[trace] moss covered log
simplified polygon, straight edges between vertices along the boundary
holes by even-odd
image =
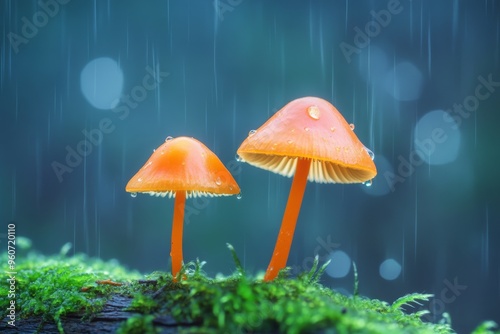
[[[231,247],[236,269],[232,276],[211,278],[203,272],[203,262],[185,264],[176,283],[169,273],[157,272],[144,276],[136,272],[127,270],[115,261],[105,261],[90,259],[83,255],[67,256],[69,246],[65,246],[59,255],[45,256],[31,252],[22,257],[16,265],[15,290],[15,327],[10,325],[9,298],[0,298],[3,321],[0,325],[1,333],[37,332],[49,333],[253,333],[455,333],[449,325],[424,323],[420,318],[426,311],[407,314],[405,306],[426,301],[431,295],[413,294],[400,298],[392,304],[355,295],[349,297],[322,286],[318,281],[326,265],[319,269],[317,261],[311,271],[302,274],[295,278],[287,278],[286,272],[282,272],[276,281],[264,283],[261,277],[249,277],[244,271]],[[494,324],[487,322],[477,328],[476,333],[493,333]],[[7,296],[9,292],[9,283],[0,285],[0,295]],[[6,263],[6,255],[2,255],[2,262]]]

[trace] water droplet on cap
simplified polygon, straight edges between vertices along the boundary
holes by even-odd
[[[352,123],[350,124],[349,125],[350,129],[353,130],[355,129],[355,125]]]
[[[221,178],[219,177],[217,177],[215,181],[216,185],[219,186],[220,186],[222,182],[221,183]]]
[[[250,130],[248,136],[252,136],[258,131],[255,130]]]
[[[167,136],[165,140],[165,142],[167,142],[173,139],[173,137],[171,136]]]
[[[137,197],[137,193],[135,192],[134,192],[129,195],[133,198]]]
[[[304,130],[307,132],[310,130],[309,127],[305,127]]]
[[[320,111],[318,107],[314,105],[307,108],[308,115],[313,119],[318,120],[320,117]]]
[[[369,149],[365,147],[364,148],[369,155],[372,161],[373,159],[374,161],[375,154]]]
[[[331,127],[330,130],[333,132],[335,132],[336,128],[335,127]]]
[[[137,182],[138,180],[138,182],[142,182],[142,178],[138,178]]]

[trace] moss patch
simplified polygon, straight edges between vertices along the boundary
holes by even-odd
[[[283,270],[274,282],[264,283],[261,277],[250,277],[243,270],[231,246],[230,249],[235,261],[236,270],[232,276],[210,278],[203,271],[204,262],[186,263],[181,272],[177,283],[169,273],[156,272],[145,276],[126,270],[114,261],[103,261],[79,255],[70,257],[66,256],[69,247],[63,247],[61,254],[51,256],[29,253],[22,257],[16,265],[16,306],[16,322],[21,326],[24,319],[40,318],[40,328],[42,333],[44,324],[56,324],[59,331],[64,332],[67,317],[77,315],[80,322],[91,326],[99,319],[101,310],[118,300],[125,300],[121,317],[116,319],[115,331],[119,333],[154,333],[163,331],[193,333],[320,333],[454,333],[448,324],[426,324],[420,317],[427,312],[405,313],[406,306],[426,301],[432,295],[412,294],[402,297],[391,304],[381,301],[357,296],[357,282],[354,296],[348,297],[323,286],[317,282],[326,266],[318,267],[317,258],[311,271],[302,274],[295,278],[289,278]],[[494,333],[495,323],[485,321],[474,333]],[[0,297],[0,309],[6,310],[9,300]],[[6,296],[8,288],[5,283],[0,286],[0,295]],[[1,259],[5,264],[6,255],[2,254]],[[3,319],[7,313],[3,311]]]

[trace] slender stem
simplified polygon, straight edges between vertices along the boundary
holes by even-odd
[[[183,230],[184,208],[185,208],[186,194],[184,190],[176,192],[174,207],[172,230],[171,241],[171,250],[170,254],[172,261],[172,273],[175,282],[177,275],[181,269],[183,260],[182,246]]]
[[[268,281],[273,280],[281,269],[285,268],[292,242],[297,219],[299,214],[302,201],[307,182],[311,160],[305,159],[298,159],[296,169],[291,188],[282,223],[271,261],[267,269],[264,279],[264,281]]]

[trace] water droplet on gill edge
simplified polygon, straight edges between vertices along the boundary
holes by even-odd
[[[238,162],[241,162],[243,160],[237,153],[235,156],[235,160]]]
[[[363,183],[366,187],[371,187],[373,183],[373,180],[371,179]]]
[[[135,192],[134,192],[129,195],[133,198],[137,197],[137,193]]]
[[[236,197],[238,200],[242,198],[242,194],[240,193],[239,194],[238,193]]]

